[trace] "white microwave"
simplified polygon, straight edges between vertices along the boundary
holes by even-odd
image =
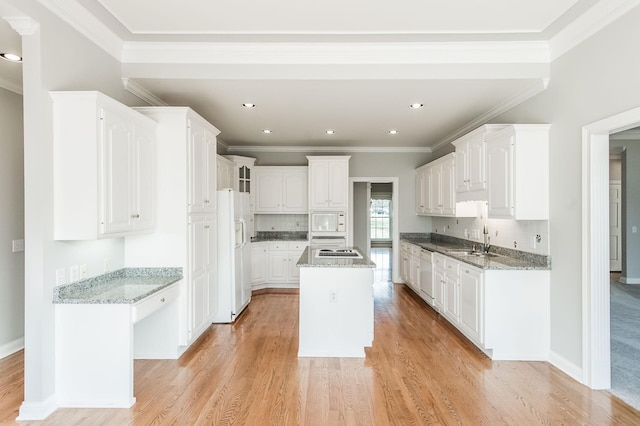
[[[337,236],[346,234],[346,216],[344,212],[310,212],[310,231],[313,236]]]

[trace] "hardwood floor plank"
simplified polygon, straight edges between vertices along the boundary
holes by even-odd
[[[445,320],[404,286],[377,282],[375,289],[375,337],[373,346],[366,349],[366,358],[298,358],[298,294],[265,292],[254,296],[250,305],[234,324],[213,324],[179,360],[135,360],[135,392],[138,402],[130,409],[59,409],[44,422],[20,422],[21,425],[274,425],[533,425],[583,424],[587,425],[640,424],[640,413],[606,391],[591,390],[573,380],[547,362],[493,362],[467,340]],[[23,353],[0,360],[0,424],[14,424],[23,395]]]

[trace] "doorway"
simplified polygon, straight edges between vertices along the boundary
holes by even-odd
[[[583,191],[582,212],[583,235],[582,254],[582,300],[583,306],[582,331],[583,353],[582,382],[594,389],[607,389],[611,388],[610,295],[609,212],[609,135],[640,126],[640,107],[625,112],[615,115],[583,127],[582,154],[583,166],[582,187]]]
[[[398,214],[398,193],[399,177],[352,177],[350,181],[350,197],[351,203],[349,207],[348,245],[360,247],[370,258],[372,254],[372,247],[376,248],[381,247],[390,249],[391,271],[391,279],[395,282],[399,282],[400,278],[398,272],[399,258],[398,254],[399,240]]]

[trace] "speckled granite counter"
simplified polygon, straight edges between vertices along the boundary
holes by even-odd
[[[64,304],[133,304],[161,290],[182,279],[182,268],[126,268],[74,283],[60,286],[54,288],[53,303]]]
[[[361,259],[347,258],[315,258],[315,249],[311,249],[307,247],[300,257],[296,265],[298,267],[316,267],[325,268],[329,267],[350,268],[375,268],[376,266],[358,247],[349,247],[356,250],[363,256]]]
[[[258,231],[255,237],[251,237],[251,242],[258,242],[281,241],[308,241],[307,232],[271,231]]]
[[[481,257],[457,254],[454,250],[467,250],[471,251],[472,247],[468,244],[462,244],[453,242],[437,241],[432,241],[428,239],[405,239],[402,240],[419,246],[427,250],[445,255],[455,259],[479,268],[489,270],[550,270],[551,266],[547,256],[536,255],[523,252],[519,252],[519,257],[512,256],[504,254],[494,253],[495,257]],[[500,248],[491,248],[492,252]]]

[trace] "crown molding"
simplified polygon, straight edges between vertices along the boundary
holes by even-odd
[[[351,153],[355,152],[378,153],[431,153],[433,150],[429,147],[366,147],[344,146],[250,146],[232,145],[227,147],[227,151],[234,152],[301,152],[305,153],[322,152],[332,152]]]
[[[41,4],[70,25],[88,39],[93,42],[116,59],[121,60],[123,45],[123,40],[118,36],[107,26],[100,20],[91,13],[76,0],[38,0]]]
[[[341,43],[277,43],[271,42],[257,43],[205,42],[201,43],[185,42],[124,42],[122,54],[122,63],[223,64],[452,64],[477,63],[481,64],[520,63],[550,63],[550,52],[548,43],[544,41],[492,41],[490,42],[445,42]]]
[[[434,151],[450,143],[481,126],[487,123],[494,118],[538,94],[545,90],[548,86],[549,78],[543,78],[536,82],[536,84],[528,88],[517,94],[503,103],[491,109],[444,138],[431,147]]]
[[[17,94],[19,95],[23,95],[23,89],[22,84],[18,84],[5,78],[2,76],[0,76],[0,88],[2,88]]]
[[[26,36],[33,35],[39,28],[39,23],[31,18],[29,17],[16,17],[6,16],[8,17],[3,17],[18,34],[22,36]]]
[[[123,85],[126,90],[133,94],[147,103],[152,106],[168,106],[170,105],[164,102],[164,101],[147,90],[134,81],[128,78],[122,78]]]
[[[555,60],[569,51],[632,9],[640,4],[640,0],[601,0],[582,15],[565,27],[550,39],[551,61]]]

